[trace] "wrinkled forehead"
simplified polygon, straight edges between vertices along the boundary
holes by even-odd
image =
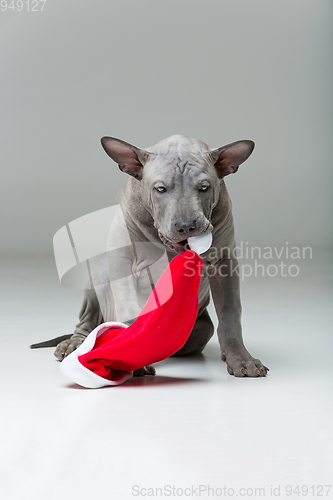
[[[188,177],[205,175],[210,177],[214,176],[215,171],[209,153],[197,154],[189,153],[181,155],[183,154],[176,153],[162,154],[154,155],[144,168],[144,177],[146,181],[155,181],[158,177],[161,181],[163,178],[170,179],[176,179],[184,176]]]

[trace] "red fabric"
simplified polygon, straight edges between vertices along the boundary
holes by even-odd
[[[167,358],[177,351],[184,345],[192,330],[198,313],[198,293],[202,269],[202,259],[194,252],[189,250],[172,259],[166,271],[162,274],[142,311],[134,323],[127,328],[110,328],[100,335],[96,340],[93,350],[78,357],[81,364],[103,378],[112,379],[112,370],[134,370],[144,366]]]

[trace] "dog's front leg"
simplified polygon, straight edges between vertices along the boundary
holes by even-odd
[[[254,377],[266,376],[268,369],[259,360],[252,357],[245,347],[243,342],[241,322],[241,309],[239,275],[238,271],[239,266],[236,258],[222,260],[211,266],[208,270],[212,295],[218,318],[219,323],[217,332],[222,354],[222,360],[226,362],[229,374],[241,377],[247,376]]]
[[[123,250],[123,255],[117,259],[109,259],[109,264],[110,284],[114,300],[115,312],[115,320],[131,325],[140,313],[142,308],[138,298],[138,290],[135,282],[136,278],[133,273],[133,269],[134,255],[129,248]],[[147,375],[155,375],[155,369],[152,365],[148,365],[133,371],[133,377],[139,377]]]
[[[118,259],[109,261],[110,284],[114,301],[116,318],[114,320],[129,324],[133,323],[140,313],[142,308],[138,299],[138,293],[136,285],[136,277],[133,273],[133,261],[134,257],[130,256],[124,250],[124,256],[119,257]]]

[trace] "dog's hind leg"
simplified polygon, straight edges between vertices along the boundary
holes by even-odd
[[[76,349],[85,339],[89,333],[102,323],[108,321],[117,321],[114,298],[110,284],[108,269],[106,259],[103,259],[97,266],[92,274],[91,279],[85,290],[83,302],[79,315],[79,322],[76,326],[74,333],[70,338],[60,342],[55,351],[54,355],[60,361]],[[149,365],[134,371],[133,376],[138,377],[146,375],[155,375],[155,370],[153,366]]]
[[[100,324],[104,322],[103,316],[95,289],[86,289],[84,295],[82,306],[79,315],[79,321],[72,336],[68,339],[63,341],[58,344],[54,353],[55,357],[59,360],[61,360],[77,348],[85,339],[90,332]]]
[[[54,353],[55,357],[59,360],[61,360],[73,351],[84,341],[88,334],[104,321],[111,321],[115,320],[112,294],[110,286],[106,259],[103,259],[96,267],[89,281],[85,290],[82,306],[79,315],[79,321],[75,328],[74,333],[70,338],[63,341],[58,344]]]

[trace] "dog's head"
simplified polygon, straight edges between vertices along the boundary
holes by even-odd
[[[215,149],[211,149],[204,143],[198,140],[177,135],[172,136],[145,150],[136,147],[118,139],[107,137],[101,139],[102,145],[107,154],[119,165],[120,170],[130,175],[141,182],[141,191],[143,203],[153,218],[154,224],[163,243],[177,251],[183,250],[188,237],[203,234],[208,230],[212,230],[211,221],[212,211],[219,201],[221,179],[226,176],[237,171],[240,164],[248,158],[254,149],[254,143],[248,140],[240,141]]]

